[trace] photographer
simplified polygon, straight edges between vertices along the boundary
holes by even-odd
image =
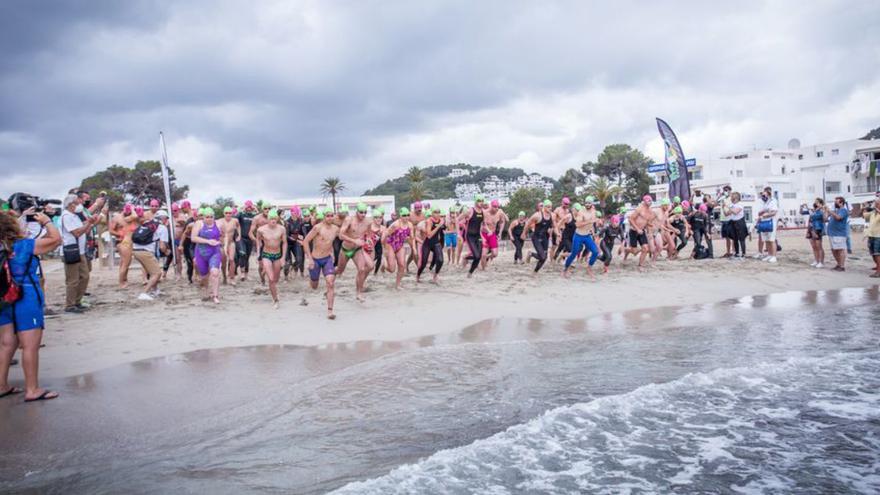
[[[726,251],[722,258],[728,258],[732,256],[732,245],[736,243],[733,228],[733,221],[730,217],[729,211],[731,204],[730,198],[732,187],[726,184],[717,195],[715,201],[720,210],[720,214],[719,218],[721,225],[721,236],[725,241]]]
[[[8,203],[9,213],[18,218],[20,226],[29,239],[37,239],[45,235],[45,228],[40,225],[34,217],[34,213],[44,213],[50,220],[58,215],[55,205],[60,206],[62,201],[51,199],[44,199],[25,193],[18,192],[10,196]]]
[[[88,231],[100,221],[100,216],[86,217],[85,222],[79,215],[84,209],[77,195],[71,194],[65,198],[63,204],[64,210],[61,216],[61,232],[63,244],[63,260],[65,264],[65,281],[66,289],[65,312],[74,313],[81,313],[85,308],[82,303],[89,281],[89,262],[86,256],[86,243]]]
[[[98,223],[105,223],[108,212],[106,193],[102,191],[99,195],[98,199],[93,202],[89,193],[75,188],[69,192],[76,195],[82,208],[77,210],[77,214],[84,223],[95,215],[99,218],[88,231],[86,235],[86,247],[85,254],[89,270],[91,272],[91,262],[98,256]]]
[[[22,365],[25,378],[25,402],[54,399],[59,396],[56,392],[40,389],[38,383],[38,356],[44,325],[44,296],[38,280],[38,256],[56,249],[61,241],[60,235],[48,216],[38,212],[33,214],[34,221],[46,232],[39,240],[29,239],[14,215],[0,214],[0,252],[7,261],[0,266],[5,271],[7,266],[10,273],[1,275],[5,278],[7,274],[21,291],[19,298],[10,304],[0,305],[0,397],[21,393],[22,389],[8,385],[8,372],[14,354],[18,348],[22,347]]]
[[[816,268],[824,268],[825,252],[823,245],[823,237],[825,234],[825,224],[827,221],[827,217],[824,200],[820,198],[816,198],[813,205],[813,209],[805,211],[809,215],[808,221],[806,238],[809,240],[814,256],[814,262],[810,265]]]
[[[880,193],[878,193],[874,201],[865,203],[862,216],[866,220],[867,224],[865,234],[867,238],[868,248],[869,253],[875,262],[874,273],[869,276],[872,278],[880,278]]]

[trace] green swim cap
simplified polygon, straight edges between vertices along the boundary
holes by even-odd
[[[602,218],[603,215],[602,212],[597,210],[596,213],[595,212],[597,218]]]
[[[324,213],[325,216],[329,214],[330,215],[334,214],[334,212],[332,208],[328,207],[326,208],[325,208],[323,213]]]
[[[683,209],[681,206],[677,206],[672,210],[674,214],[679,214],[683,213]]]
[[[544,205],[542,206],[552,206],[552,201],[548,199],[545,199],[542,204]]]
[[[406,207],[401,207],[399,211],[399,215],[402,216],[408,216],[410,213],[409,209]]]
[[[362,202],[359,202],[356,207],[357,211],[365,213],[365,211],[366,213],[368,208],[366,204]]]
[[[338,213],[341,214],[347,214],[349,213],[349,209],[347,205],[343,205],[339,208]]]
[[[527,214],[523,211],[519,211],[518,216],[519,217],[525,217],[526,215]]]
[[[233,208],[229,206],[225,206],[223,210],[224,214],[227,213],[231,213],[233,210]]]
[[[670,201],[668,198],[663,198],[660,202],[661,206],[666,205],[670,205],[671,202]]]
[[[585,202],[588,203],[593,203],[595,202],[595,198],[592,196],[588,196],[585,198]]]
[[[627,208],[625,207],[620,207],[619,209],[619,213],[623,214],[627,212]]]
[[[385,211],[384,207],[380,206],[378,206],[373,210],[381,214],[384,214],[385,212]]]
[[[432,212],[442,212],[442,209],[436,206],[432,208]]]
[[[475,196],[475,203],[478,202],[485,202],[485,199],[483,195],[481,194],[479,194]]]
[[[276,209],[272,209],[268,212],[267,217],[270,219],[277,219],[279,216],[279,214],[277,210]]]
[[[0,208],[2,211],[6,212],[10,210],[10,208],[9,204],[4,202]]]
[[[322,220],[324,219],[324,215],[323,212],[317,212],[315,216],[317,220]]]
[[[681,201],[681,200],[680,196],[675,196],[673,199],[674,202],[676,203],[680,203]]]
[[[572,207],[574,210],[579,211],[583,209],[583,206],[579,203],[576,202]]]

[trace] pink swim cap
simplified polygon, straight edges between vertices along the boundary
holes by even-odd
[[[154,199],[149,202],[150,207],[159,207],[160,205],[159,201],[155,199]]]
[[[291,215],[292,214],[298,217],[301,213],[301,209],[297,206],[294,206],[290,208]]]
[[[189,209],[191,208],[191,204],[188,200],[184,200],[181,204],[181,207],[185,209]]]
[[[619,215],[612,215],[611,218],[611,222],[614,223],[620,223],[621,221],[621,216]]]
[[[500,201],[497,199],[493,199],[490,204],[492,208],[499,208],[500,206]]]
[[[123,213],[127,215],[132,213],[132,208],[133,208],[131,204],[125,204],[123,208]]]
[[[142,217],[144,213],[144,210],[142,206],[136,206],[134,209],[135,212],[138,217]]]
[[[421,202],[418,201],[413,204],[413,209],[422,209],[423,206]]]
[[[688,200],[685,200],[681,202],[681,206],[684,208],[688,208],[692,205],[691,204]]]
[[[172,211],[178,211],[180,210],[180,206],[176,203],[172,203],[171,207]]]
[[[570,204],[570,199],[567,197],[563,197],[562,200],[562,204],[566,205]]]
[[[642,200],[645,202],[649,203],[653,202],[653,198],[648,194],[647,194],[643,196]]]
[[[699,205],[699,209],[701,212],[705,212],[709,209],[708,208],[706,204],[703,204]]]
[[[238,211],[236,207],[233,207],[232,210],[232,215],[234,216],[238,215]]]
[[[254,203],[250,200],[246,200],[244,203],[245,208],[252,208],[254,205]]]

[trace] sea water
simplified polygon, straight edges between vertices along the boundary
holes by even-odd
[[[69,380],[54,410],[0,403],[0,428],[6,452],[0,461],[0,490],[7,492],[75,493],[246,492],[285,493],[596,493],[875,493],[880,491],[880,299],[876,288],[750,297],[713,304],[605,314],[585,320],[492,320],[446,335],[395,343],[365,342],[308,348],[278,346],[205,351],[140,362]]]

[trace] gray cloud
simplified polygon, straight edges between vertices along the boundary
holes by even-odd
[[[315,194],[320,177],[337,174],[357,193],[412,165],[461,161],[518,164],[553,175],[591,158],[606,144],[625,141],[642,148],[655,138],[652,116],[665,115],[694,150],[706,153],[759,144],[779,144],[792,135],[819,141],[853,137],[876,125],[877,115],[857,108],[878,101],[869,89],[880,89],[880,77],[870,70],[880,57],[880,5],[875,2],[688,2],[674,5],[650,2],[393,2],[71,2],[7,2],[0,5],[0,173],[0,194],[21,188],[54,194],[106,165],[156,157],[156,133],[163,129],[178,176],[198,192],[275,197]],[[256,171],[258,179],[241,181]]]

